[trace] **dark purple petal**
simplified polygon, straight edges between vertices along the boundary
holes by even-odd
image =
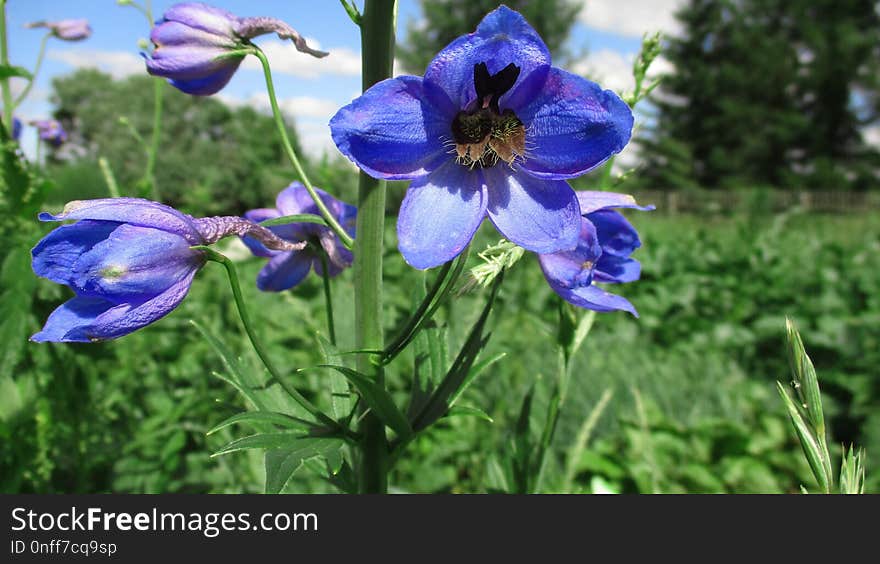
[[[565,290],[561,292],[557,292],[562,298],[576,306],[589,309],[600,312],[608,312],[621,310],[626,311],[638,318],[638,314],[634,306],[627,300],[620,296],[612,294],[599,287],[594,285]]]
[[[482,172],[478,169],[470,170],[451,161],[427,177],[412,182],[400,209],[397,226],[399,248],[406,262],[419,269],[425,269],[440,265],[454,258],[468,245],[486,214],[487,199],[482,180]]]
[[[13,125],[12,129],[11,134],[13,140],[18,141],[20,137],[22,128],[22,123],[17,117],[13,117]]]
[[[636,209],[642,211],[651,211],[655,209],[654,205],[642,206],[638,205],[634,197],[630,195],[612,192],[596,191],[576,191],[581,210],[584,215],[607,208],[627,208]]]
[[[538,258],[546,279],[554,289],[569,288],[589,285],[592,281],[594,268],[602,252],[595,228],[591,222],[581,219],[580,233],[577,245],[574,249],[550,254],[539,254]]]
[[[535,72],[539,83],[551,64],[550,53],[542,39],[521,15],[505,6],[501,6],[486,16],[474,32],[456,39],[440,52],[429,65],[425,74],[425,81],[442,89],[458,109],[465,109],[476,97],[474,82],[474,66],[480,63],[486,63],[489,74],[493,75],[511,63],[520,68],[518,81],[522,82]],[[426,88],[433,101],[436,92],[433,88]]]
[[[559,69],[552,68],[539,94],[523,105],[508,105],[525,125],[527,150],[523,168],[537,177],[559,179],[573,178],[591,170],[622,150],[630,139],[633,123],[632,111],[617,94],[583,78]]]
[[[269,260],[257,276],[257,286],[262,291],[282,291],[292,288],[301,282],[309,272],[313,259],[310,254],[303,252],[291,252],[287,253],[281,253]]]
[[[603,253],[626,258],[634,251],[642,245],[636,230],[628,220],[620,213],[612,210],[602,210],[585,215],[587,219],[595,225]]]
[[[342,245],[337,235],[328,229],[323,229],[319,236],[319,243],[325,254],[328,262],[328,271],[331,277],[340,273],[353,263],[353,254]],[[320,259],[314,262],[316,274],[323,275],[323,265]]]
[[[528,250],[539,253],[551,253],[574,248],[577,244],[581,226],[581,216],[575,193],[565,181],[538,179],[522,173],[513,171],[507,166],[497,165],[483,170],[488,196],[488,214],[495,226],[506,238]],[[454,165],[466,171],[466,167]]]
[[[69,284],[71,279],[73,266],[77,259],[97,244],[107,238],[120,224],[115,222],[82,220],[73,224],[59,226],[44,237],[32,250],[32,268],[37,275],[61,284]]]
[[[263,208],[246,211],[244,217],[252,222],[259,223],[266,220],[281,217],[277,209]],[[259,242],[251,237],[244,236],[241,239],[254,255],[262,257],[271,257],[276,255],[279,251],[270,251]],[[280,237],[286,238],[287,233],[283,233],[279,228],[289,227],[287,226],[274,226],[269,228]]]
[[[282,39],[288,39],[292,41],[298,51],[320,58],[326,57],[329,53],[311,48],[300,34],[286,23],[278,19],[267,17],[247,17],[249,18],[239,18],[235,25],[235,32],[237,36],[247,39],[251,39],[258,36],[274,32]]]
[[[330,122],[332,137],[341,152],[371,176],[392,180],[418,179],[438,167],[441,163],[452,158],[448,153],[449,148],[443,144],[451,142],[451,125],[455,110],[449,105],[445,108],[427,102],[423,90],[421,77],[403,76],[378,82],[350,104],[340,109]]]
[[[210,96],[222,90],[228,83],[237,69],[237,66],[222,69],[211,75],[197,79],[183,80],[169,79],[170,84],[185,93],[195,96]]]
[[[74,262],[70,276],[70,284],[78,294],[99,297],[118,303],[142,303],[155,297],[200,268],[204,263],[204,257],[201,252],[190,249],[190,245],[182,236],[156,229],[123,224],[117,228],[104,240],[96,244]]]
[[[641,266],[639,262],[634,259],[605,254],[599,260],[596,265],[594,273],[594,281],[602,283],[624,283],[636,281],[640,278],[641,270]]]
[[[99,316],[115,308],[120,312],[128,309],[128,305],[118,305],[100,298],[78,296],[69,300],[54,310],[50,315],[41,331],[32,336],[29,340],[37,342],[91,342],[87,330]]]
[[[179,22],[193,28],[218,35],[223,35],[231,37],[234,33],[234,28],[238,21],[238,17],[228,11],[198,2],[177,3],[163,13],[163,21]]]
[[[202,244],[202,239],[197,230],[191,217],[163,204],[140,198],[109,198],[105,199],[79,200],[68,203],[60,214],[54,215],[44,212],[38,216],[41,221],[83,220],[83,219],[111,221],[153,228],[178,234],[194,245]]]

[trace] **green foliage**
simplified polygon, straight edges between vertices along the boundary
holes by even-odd
[[[230,108],[214,98],[188,96],[168,86],[165,91],[161,141],[156,170],[156,177],[161,201],[206,215],[233,214],[271,202],[277,192],[293,180],[271,117],[248,107]],[[55,115],[69,132],[69,143],[56,154],[51,174],[58,179],[59,189],[53,196],[53,201],[60,203],[73,199],[108,195],[97,162],[104,157],[115,175],[123,196],[143,195],[138,183],[142,178],[146,161],[147,142],[152,132],[153,78],[146,76],[136,76],[120,81],[94,70],[81,70],[53,81]],[[75,151],[80,156],[72,161],[62,157]],[[289,132],[296,150],[300,152],[292,127]],[[88,182],[82,185],[85,169],[90,169]]]
[[[640,141],[648,158],[641,181],[654,187],[672,188],[698,184],[705,187],[767,185],[786,187],[842,188],[865,189],[873,184],[880,160],[877,150],[866,145],[859,128],[877,119],[876,97],[880,86],[880,67],[877,46],[880,41],[880,19],[873,0],[692,0],[678,13],[684,35],[670,39],[664,52],[676,71],[664,77],[660,96],[655,99],[658,115],[652,133]]]
[[[459,36],[473,32],[486,14],[502,4],[495,0],[420,0],[424,19],[408,22],[406,41],[397,47],[396,55],[408,72],[421,75],[434,55]],[[547,45],[554,57],[565,56],[563,48],[583,3],[572,0],[546,0],[539,2],[527,0],[508,0],[503,3],[510,8],[521,13],[537,31]]]

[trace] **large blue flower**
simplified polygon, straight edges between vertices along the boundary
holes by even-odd
[[[113,198],[70,202],[59,216],[43,212],[39,217],[41,221],[77,221],[55,228],[32,249],[32,267],[36,274],[69,287],[77,294],[52,313],[41,331],[31,337],[32,341],[58,341],[91,342],[120,337],[156,321],[176,308],[186,295],[196,273],[205,262],[204,254],[190,246],[210,244],[227,235],[251,234],[260,238],[266,246],[288,250],[301,248],[279,239],[266,229],[238,217],[216,217],[196,219],[163,204],[136,198]]]
[[[412,180],[398,216],[398,245],[406,261],[417,268],[430,268],[452,259],[467,246],[486,214],[505,237],[528,250],[546,254],[575,247],[580,233],[580,212],[575,194],[566,181],[591,170],[622,149],[630,138],[633,120],[631,109],[616,95],[581,77],[551,66],[550,53],[541,38],[520,14],[503,6],[486,16],[474,33],[456,39],[433,59],[423,77],[403,76],[379,82],[339,112],[330,121],[333,138],[340,151],[371,176],[392,180]]]
[[[293,223],[269,227],[277,236],[287,241],[308,243],[302,250],[286,251],[271,250],[252,237],[243,237],[243,240],[255,255],[270,259],[257,276],[257,287],[264,291],[282,291],[294,287],[302,281],[313,266],[316,274],[323,275],[323,254],[328,262],[328,275],[335,276],[352,263],[353,257],[350,251],[344,247],[338,236],[329,228],[315,223]],[[294,182],[279,193],[276,199],[276,208],[266,208],[251,210],[244,214],[247,219],[256,223],[277,217],[300,214],[319,214],[317,206],[304,186],[298,182]],[[337,200],[322,190],[316,189],[325,205],[350,235],[354,236],[357,208]]]
[[[554,291],[567,301],[577,306],[603,312],[624,310],[638,317],[635,307],[625,298],[609,293],[595,283],[624,283],[638,280],[641,272],[640,263],[629,257],[641,244],[637,231],[615,208],[632,208],[645,211],[654,210],[653,206],[639,206],[631,196],[616,193],[583,191],[577,193],[581,209],[584,215],[580,222],[580,234],[576,249],[538,256],[546,279]]]
[[[183,92],[194,95],[211,95],[222,89],[235,73],[245,56],[249,40],[261,35],[274,32],[281,38],[292,40],[299,51],[318,57],[324,57],[328,53],[311,49],[302,37],[286,23],[273,18],[263,17],[241,18],[225,10],[197,2],[175,4],[165,12],[163,19],[154,26],[150,36],[155,48],[150,57],[146,58],[147,69],[150,74],[168,78],[172,84]]]

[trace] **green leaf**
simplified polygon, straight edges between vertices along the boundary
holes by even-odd
[[[531,484],[534,472],[532,472],[532,445],[530,429],[531,411],[535,388],[534,383],[524,397],[514,431],[513,444],[514,449],[513,462],[513,470],[516,493],[524,494],[531,493]]]
[[[496,278],[492,290],[480,316],[472,328],[452,366],[425,406],[413,419],[413,429],[419,431],[426,428],[445,414],[451,405],[450,398],[459,396],[476,360],[488,340],[489,336],[483,337],[483,330],[487,321],[503,278],[503,274]]]
[[[358,391],[362,399],[377,417],[386,425],[393,430],[402,438],[407,438],[412,434],[412,430],[406,417],[398,407],[386,389],[380,386],[364,375],[347,367],[336,365],[320,365],[320,367],[331,368],[337,371],[347,378]]]
[[[20,360],[28,339],[28,323],[31,318],[30,310],[36,278],[31,269],[30,250],[26,247],[16,246],[11,249],[0,267],[0,319],[0,374],[10,375]]]
[[[494,419],[481,409],[471,406],[457,405],[450,408],[449,412],[447,413],[447,417],[464,416],[471,416],[479,418],[489,423],[494,423]]]
[[[806,421],[802,410],[781,383],[777,381],[777,388],[789,413],[797,435],[812,471],[823,492],[830,493],[831,489],[831,478],[826,471],[822,450],[817,439]]]
[[[21,66],[8,65],[0,65],[0,80],[5,80],[12,77],[19,77],[31,80],[33,78],[31,72]]]
[[[258,430],[265,424],[277,425],[282,427],[289,428],[318,429],[312,422],[275,412],[261,411],[251,411],[236,414],[226,419],[209,430],[206,434],[210,435],[215,433],[222,429],[238,423],[246,423],[257,424]]]
[[[245,383],[248,381],[238,359],[220,339],[215,336],[205,327],[196,321],[192,319],[188,321],[201,333],[212,348],[220,358],[222,363],[227,371],[227,378],[223,379],[232,384],[258,411],[270,411],[267,406],[250,387]]]
[[[331,396],[331,411],[334,419],[340,421],[347,417],[351,412],[353,403],[348,382],[344,376],[335,370],[327,370],[328,380]],[[318,342],[324,365],[342,365],[341,356],[335,346],[329,340],[318,334]]]
[[[851,444],[848,452],[845,451],[842,458],[839,483],[839,490],[841,494],[864,494],[865,471],[864,462],[864,450],[860,449],[856,452]]]
[[[341,458],[339,454],[343,441],[336,439],[303,438],[287,443],[284,447],[268,450],[265,456],[266,479],[265,490],[266,494],[276,494],[281,492],[294,474],[303,464],[307,460],[318,456],[335,461]]]
[[[491,357],[483,360],[473,365],[468,372],[467,376],[458,389],[450,398],[449,402],[450,406],[454,406],[456,402],[460,397],[475,380],[492,365],[506,357],[508,353],[499,353]]]
[[[314,437],[307,437],[305,433],[285,432],[271,432],[259,433],[234,440],[218,450],[210,456],[215,457],[243,450],[256,449],[273,449],[288,448],[300,440],[308,438],[321,440]]]

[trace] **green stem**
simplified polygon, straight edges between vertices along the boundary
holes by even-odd
[[[274,380],[298,403],[319,421],[334,428],[341,428],[338,423],[322,412],[296,389],[284,379],[270,358],[262,342],[256,335],[242,294],[238,277],[234,264],[228,257],[205,246],[195,246],[191,248],[204,252],[207,259],[219,263],[225,267],[239,315],[247,335],[255,351]]]
[[[48,33],[42,38],[36,63],[34,69],[26,87],[25,88],[12,104],[13,110],[17,107],[24,101],[34,85],[43,61],[48,40],[53,34]]]
[[[322,274],[325,299],[325,305],[329,337],[332,345],[336,346],[336,339],[331,288],[328,258],[326,252],[320,251],[320,257],[322,268]]]
[[[258,47],[254,46],[250,52],[260,60],[264,73],[269,98],[273,114],[283,147],[297,174],[315,203],[321,215],[347,248],[351,249],[353,245],[353,240],[331,213],[317,193],[308,178],[291,144],[277,100],[268,59]]]
[[[165,79],[157,77],[154,81],[154,101],[153,124],[151,144],[148,151],[146,168],[144,177],[150,185],[151,195],[152,199],[156,201],[160,199],[157,183],[155,177],[155,168],[161,137],[162,110],[165,84]]]
[[[8,77],[0,80],[0,89],[2,89],[3,111],[3,123],[8,130],[11,136],[13,125],[13,99]],[[0,65],[9,66],[8,39],[6,27],[6,0],[0,0]]]
[[[382,295],[382,269],[385,209],[386,183],[361,172],[359,182],[357,227],[354,254],[355,306],[355,348],[383,350]],[[362,85],[364,91],[376,83],[391,76],[395,37],[396,0],[366,0],[361,20],[362,66]],[[387,493],[387,475],[389,467],[389,447],[383,423],[370,411],[364,415],[360,423],[363,438],[357,463],[357,476],[360,493]],[[371,356],[359,355],[357,366],[362,374],[373,374],[376,383],[384,387],[384,371]]]
[[[42,141],[38,135],[36,142],[35,158],[35,162],[38,167],[41,163],[42,151],[43,144]]]

